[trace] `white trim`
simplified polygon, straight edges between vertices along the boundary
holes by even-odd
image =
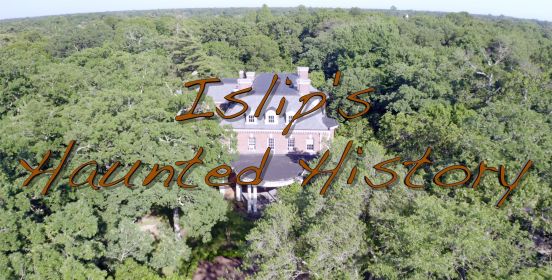
[[[273,147],[271,147],[271,151],[274,152],[276,151],[275,146],[275,142],[276,144],[275,137],[274,139],[273,135],[269,135],[269,137],[267,139],[267,148],[270,147],[270,140],[272,140]]]
[[[248,144],[247,142],[248,151],[256,151],[256,142],[257,142],[255,137],[252,135],[251,134],[248,138]]]
[[[281,187],[288,186],[294,183],[295,182],[301,182],[302,178],[298,177],[300,178],[293,178],[285,180],[277,181],[267,181],[263,180],[259,185],[259,186],[276,188]]]
[[[263,133],[274,133],[281,134],[283,130],[278,130],[258,129],[249,129],[237,128],[233,128],[234,131],[244,132]],[[294,129],[292,134],[299,133],[329,133],[332,131],[330,130],[306,130]]]
[[[257,124],[257,118],[253,115],[255,114],[251,114],[247,115],[246,113],[245,118],[245,123],[246,125],[250,125]],[[253,117],[254,121],[253,122],[249,122],[250,117]]]
[[[290,118],[294,118],[293,117],[295,113],[291,111],[287,111],[289,112],[286,112],[285,117],[285,124],[288,124],[290,122]]]
[[[295,138],[293,136],[289,136],[291,137],[287,138],[287,148],[288,152],[292,152],[296,151],[296,147]],[[291,147],[290,144],[292,141],[293,143],[293,144]]]
[[[278,124],[278,117],[275,112],[274,110],[270,109],[266,111],[265,116],[265,124],[274,125]],[[269,118],[273,116],[274,122],[269,122]]]
[[[306,139],[305,148],[305,149],[307,152],[311,152],[315,151],[315,145],[314,140],[312,136],[313,135],[309,135],[309,138]],[[309,149],[309,145],[312,145],[312,149]]]

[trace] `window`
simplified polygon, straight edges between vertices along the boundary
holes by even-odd
[[[278,119],[274,110],[270,109],[265,114],[265,124],[278,124]]]
[[[270,150],[274,150],[275,147],[275,143],[274,138],[270,137],[269,139],[268,137],[268,147],[272,149]]]
[[[256,119],[254,115],[248,115],[246,119],[246,123],[255,123],[256,121]]]
[[[309,151],[314,151],[314,140],[312,139],[307,139],[306,142],[306,150]]]
[[[256,149],[256,139],[254,137],[250,136],[248,139],[248,150],[251,151],[255,151]]]
[[[288,113],[287,115],[286,113],[286,123],[290,123],[291,122],[293,118],[293,114],[292,113]]]
[[[288,138],[288,151],[294,151],[295,149],[295,139],[293,137],[289,137],[291,138]]]

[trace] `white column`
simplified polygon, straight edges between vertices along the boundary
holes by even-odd
[[[257,186],[255,186],[257,185],[253,186],[253,197],[252,202],[253,212],[256,213],[257,211]]]
[[[252,199],[251,201],[252,195],[252,189],[251,185],[247,185],[247,212],[250,213],[252,208]]]
[[[219,188],[219,192],[224,196],[226,192],[227,186],[220,186]]]
[[[241,185],[237,184],[236,183],[235,193],[235,197],[237,201],[241,201]]]

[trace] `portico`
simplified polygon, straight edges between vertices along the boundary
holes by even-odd
[[[238,201],[245,201],[247,204],[247,213],[256,213],[258,209],[258,203],[259,195],[268,195],[267,191],[275,190],[281,187],[289,185],[302,180],[303,169],[298,163],[299,159],[309,160],[314,158],[314,155],[306,154],[296,154],[274,155],[273,153],[270,157],[261,175],[262,179],[261,183],[257,185],[238,185],[234,184],[230,186],[220,188],[221,193],[228,198]],[[246,167],[251,166],[258,166],[262,160],[262,155],[251,154],[242,155],[234,162],[230,165],[236,170],[242,170]],[[254,174],[252,173],[246,174],[241,179],[245,181],[253,180]],[[233,195],[225,195],[229,189],[233,189]]]

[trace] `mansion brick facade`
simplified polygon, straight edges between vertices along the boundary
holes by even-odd
[[[207,86],[207,95],[212,97],[218,107],[225,108],[227,115],[239,112],[241,105],[231,106],[224,97],[231,92],[250,87],[252,91],[238,97],[249,105],[249,110],[244,117],[228,120],[222,120],[221,125],[231,125],[237,136],[237,146],[239,154],[263,154],[267,147],[271,148],[274,154],[317,154],[326,148],[333,137],[337,124],[336,120],[326,117],[325,108],[321,110],[297,120],[287,135],[282,135],[282,131],[301,106],[300,97],[319,90],[311,86],[307,67],[297,67],[297,73],[278,73],[279,78],[268,100],[260,117],[256,118],[253,114],[271,84],[274,73],[262,73],[258,75],[253,72],[239,72],[239,77],[222,79],[222,83]],[[276,115],[276,110],[282,98],[286,98],[286,107],[280,115]],[[288,85],[284,82],[288,79],[292,83]]]

